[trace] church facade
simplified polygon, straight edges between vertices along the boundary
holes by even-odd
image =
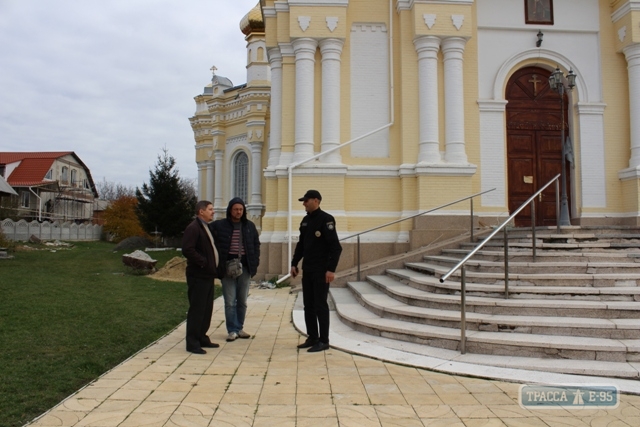
[[[564,168],[567,217],[572,225],[640,224],[640,0],[261,0],[240,24],[247,42],[247,82],[239,87],[214,73],[212,81],[196,99],[196,113],[190,120],[195,135],[200,199],[212,199],[218,215],[224,215],[227,201],[236,195],[246,200],[249,217],[259,225],[266,255],[261,271],[275,274],[287,271],[290,242],[305,211],[297,199],[310,187],[323,193],[322,207],[334,215],[341,238],[490,189],[474,201],[474,212],[485,225],[497,224]],[[378,256],[409,248],[414,221],[406,221],[362,236]],[[555,187],[550,186],[536,203],[536,225],[556,225]],[[437,211],[431,219],[469,216],[469,203],[459,203]],[[347,249],[342,266],[352,265],[354,254]],[[530,214],[526,212],[515,224],[528,226]],[[554,75],[560,79],[555,89],[548,79]]]

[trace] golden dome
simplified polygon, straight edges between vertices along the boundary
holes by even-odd
[[[265,26],[261,7],[259,1],[254,8],[250,12],[246,14],[240,22],[240,28],[244,35],[248,35],[254,32],[265,32]]]

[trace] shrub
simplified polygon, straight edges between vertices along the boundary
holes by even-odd
[[[117,243],[129,237],[140,236],[146,236],[136,213],[136,209],[139,201],[133,196],[122,196],[115,200],[105,209],[104,218],[103,232],[110,236],[112,241]]]

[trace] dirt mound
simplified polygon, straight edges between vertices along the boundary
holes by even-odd
[[[137,236],[133,236],[135,237],[130,237],[123,240],[119,243],[117,245],[114,249],[114,251],[124,250],[128,250],[143,249],[147,247],[152,247],[155,245],[148,239],[143,237]]]
[[[186,268],[186,259],[183,257],[174,257],[167,262],[163,267],[156,272],[148,276],[154,279],[167,281],[186,282],[185,272]]]

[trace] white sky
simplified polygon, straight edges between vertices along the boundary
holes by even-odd
[[[259,1],[252,0],[0,0],[0,151],[74,151],[90,169],[95,182],[106,180],[136,188],[149,181],[149,170],[153,168],[164,146],[176,160],[181,177],[195,179],[197,175],[193,134],[188,119],[195,114],[194,96],[200,94],[211,79],[210,66],[218,67],[217,75],[227,77],[237,86],[246,82],[246,44],[238,23]]]

